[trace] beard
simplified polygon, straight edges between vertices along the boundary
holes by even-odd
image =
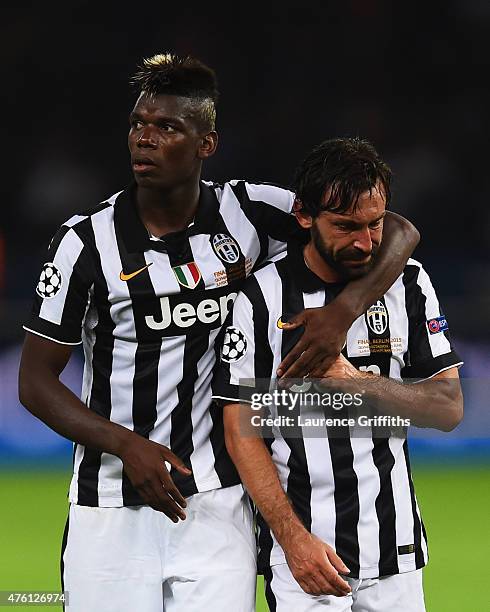
[[[372,244],[371,256],[368,262],[362,264],[357,262],[361,262],[366,259],[367,254],[351,247],[346,248],[334,253],[332,248],[328,246],[315,225],[311,226],[311,234],[313,243],[317,251],[327,265],[335,271],[343,280],[347,281],[362,277],[368,273],[374,264],[378,245]]]

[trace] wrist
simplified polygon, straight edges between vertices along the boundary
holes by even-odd
[[[279,544],[283,550],[286,550],[293,545],[297,538],[302,538],[310,534],[296,515],[295,515],[285,520],[282,517],[281,521],[273,531],[276,538]]]
[[[113,435],[112,454],[118,457],[122,460],[124,453],[128,448],[130,444],[131,439],[135,433],[122,426],[116,426]]]

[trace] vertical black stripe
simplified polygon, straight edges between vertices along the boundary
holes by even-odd
[[[300,426],[288,427],[284,432],[284,438],[291,451],[288,461],[289,473],[287,487],[287,493],[297,513],[307,529],[311,531],[311,485],[304,442]],[[292,316],[301,312],[304,308],[303,293],[295,283],[287,267],[287,257],[274,264],[281,280],[282,292],[282,317],[286,322]],[[283,359],[290,350],[296,343],[303,332],[302,328],[289,332],[283,332],[281,344],[281,358]]]
[[[358,576],[360,567],[358,532],[358,527],[360,510],[357,475],[354,469],[354,458],[349,433],[340,431],[344,428],[327,427],[327,431],[334,483],[335,521],[335,547],[338,554],[350,569],[353,577]],[[333,412],[325,415],[331,418],[337,416]]]
[[[110,314],[110,306],[107,283],[103,274],[99,252],[94,247],[95,267],[94,300],[97,308],[98,321],[94,331],[95,337],[92,360],[92,385],[88,402],[89,408],[109,420],[112,406],[111,401],[110,377],[112,370],[112,365],[114,342],[113,333],[115,326]],[[85,447],[79,468],[78,479],[78,504],[89,506],[98,506],[98,476],[100,468],[101,452],[97,450]],[[95,238],[91,221],[85,226],[91,241],[95,244]]]
[[[269,612],[276,612],[277,608],[277,602],[272,589],[271,584],[273,577],[273,573],[271,568],[269,564],[264,570],[264,583],[266,600],[269,608]]]
[[[154,427],[157,417],[158,366],[161,353],[161,338],[148,340],[148,329],[144,318],[153,310],[158,312],[159,302],[152,285],[148,269],[142,272],[127,282],[132,307],[135,330],[138,341],[135,354],[134,364],[132,410],[133,431],[147,439]],[[126,246],[123,242],[117,217],[115,225],[117,243],[123,271],[137,270],[147,265],[143,252],[128,253]],[[133,505],[142,504],[143,500],[135,490],[125,472],[123,472],[122,485],[122,493],[124,505]],[[115,215],[120,214],[120,210],[116,208]]]
[[[410,366],[403,369],[402,377],[409,377],[416,376],[416,362],[430,360],[433,358],[430,343],[427,335],[426,322],[426,298],[417,282],[420,271],[420,267],[413,265],[406,265],[402,278],[405,289],[405,299],[406,311],[408,319],[408,357]]]
[[[398,573],[396,530],[396,515],[391,475],[395,460],[389,446],[390,431],[379,428],[373,427],[373,461],[379,473],[380,483],[380,490],[375,503],[379,524],[379,546],[380,550],[379,571],[379,576],[383,576]],[[374,320],[369,315],[369,308],[365,317],[368,330],[368,336],[371,355],[371,363],[378,365],[382,376],[389,377],[392,353],[391,344],[390,320],[384,297],[382,297],[377,304],[381,303],[386,311],[385,329],[380,332],[384,320],[382,316]]]
[[[425,566],[425,562],[421,544],[422,534],[427,544],[425,529],[418,516],[414,487],[412,478],[410,460],[409,455],[408,442],[406,439],[403,446],[409,485],[414,529],[415,562],[417,570]]]

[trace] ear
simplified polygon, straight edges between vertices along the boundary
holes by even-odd
[[[296,199],[293,205],[293,211],[300,226],[305,229],[310,229],[313,224],[313,218],[303,210],[302,204],[300,200]]]
[[[218,144],[218,135],[216,131],[212,131],[207,134],[201,137],[201,142],[199,146],[198,153],[198,158],[203,160],[208,158],[212,156],[215,152]]]

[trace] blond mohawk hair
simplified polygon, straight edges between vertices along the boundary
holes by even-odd
[[[169,52],[156,54],[148,58],[143,59],[143,63],[131,79],[131,84],[136,86],[138,93],[144,93],[150,96],[155,96],[164,94],[186,97],[194,101],[199,108],[197,114],[201,121],[203,129],[213,130],[215,126],[216,114],[216,105],[219,95],[215,73],[212,69],[199,60],[190,56],[179,56]]]

